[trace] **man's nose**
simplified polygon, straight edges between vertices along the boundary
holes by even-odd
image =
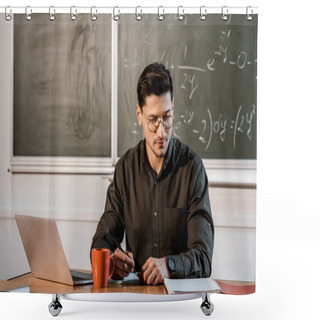
[[[160,138],[163,138],[165,129],[164,128],[163,123],[164,122],[160,121],[157,131],[158,134]]]

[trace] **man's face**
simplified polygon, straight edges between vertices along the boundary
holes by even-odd
[[[140,127],[142,124],[143,128],[144,135],[146,142],[147,153],[150,161],[150,155],[155,156],[158,158],[164,157],[166,154],[172,133],[172,127],[168,129],[165,129],[161,120],[165,120],[168,116],[173,116],[173,101],[171,101],[171,96],[170,91],[160,96],[151,95],[146,98],[145,101],[146,102],[142,109],[137,105],[136,110],[138,120]]]

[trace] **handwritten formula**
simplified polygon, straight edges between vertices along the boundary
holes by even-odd
[[[195,17],[188,16],[183,24],[174,21],[174,17],[166,17],[168,25],[148,23],[144,25],[140,24],[139,37],[141,41],[139,54],[127,50],[123,51],[123,60],[124,75],[121,79],[128,84],[133,81],[132,70],[137,69],[136,77],[148,63],[158,61],[162,63],[170,70],[174,84],[174,115],[173,136],[185,142],[203,158],[212,159],[255,159],[256,141],[256,118],[257,113],[256,94],[257,70],[256,39],[256,30],[247,24],[240,21],[241,17],[233,17],[233,23],[222,24],[218,20],[218,25],[202,23]],[[138,140],[142,137],[141,130],[137,125],[137,121],[133,118],[130,124],[130,134]],[[131,41],[132,36],[123,33],[123,46]],[[129,102],[129,97],[124,95],[127,99],[122,102]],[[134,99],[134,90],[130,94]]]
[[[253,132],[252,123],[255,113],[255,105],[252,105],[251,112],[244,112],[242,106],[239,106],[236,116],[234,119],[229,120],[221,113],[214,115],[207,107],[207,113],[208,117],[201,120],[201,123],[194,124],[194,111],[191,112],[187,110],[176,119],[173,128],[173,136],[181,139],[183,137],[179,132],[184,127],[189,127],[194,135],[195,139],[198,139],[203,145],[204,150],[207,151],[211,143],[213,135],[217,135],[221,143],[226,142],[226,137],[231,135],[233,148],[236,149],[237,145],[237,135],[244,135],[250,141],[252,141]]]

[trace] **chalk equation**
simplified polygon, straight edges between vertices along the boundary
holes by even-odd
[[[195,115],[194,111],[186,111],[177,117],[176,117],[173,129],[173,137],[182,138],[181,132],[187,131],[192,133],[195,139],[204,145],[204,151],[207,151],[211,145],[214,135],[217,135],[221,143],[227,142],[227,137],[232,137],[232,145],[234,149],[237,149],[238,135],[244,135],[248,141],[252,141],[253,133],[253,124],[256,112],[256,106],[253,104],[251,110],[244,112],[243,107],[240,105],[237,110],[236,117],[227,120],[227,116],[222,113],[217,114],[213,114],[214,108],[207,108],[207,117],[198,121],[194,121]]]
[[[158,61],[164,64],[166,68],[170,70],[172,76],[174,89],[174,123],[172,129],[172,136],[185,142],[203,158],[212,159],[256,159],[256,122],[257,106],[256,102],[257,62],[255,35],[254,30],[243,29],[237,25],[229,25],[196,30],[178,30],[175,40],[168,36],[157,38],[152,28],[144,30],[143,37],[142,53],[138,56],[125,51],[122,60],[125,72],[124,81],[128,79],[132,69],[142,70],[144,66],[143,61]],[[132,138],[136,141],[143,135],[136,121],[131,120],[129,125]],[[154,38],[159,39],[156,44]],[[194,33],[190,38],[189,33]],[[132,89],[130,93],[133,98]]]
[[[220,31],[219,41],[215,49],[210,52],[206,60],[204,60],[203,64],[198,63],[198,65],[188,64],[188,53],[189,49],[188,45],[184,45],[183,60],[178,64],[174,64],[174,62],[170,61],[168,50],[163,50],[160,60],[165,66],[173,71],[176,69],[182,72],[182,74],[179,85],[179,88],[188,92],[189,101],[190,99],[191,101],[195,93],[199,88],[199,78],[204,75],[201,74],[215,72],[220,67],[224,65],[234,67],[240,70],[242,70],[249,66],[257,63],[257,59],[253,58],[250,59],[246,50],[240,50],[236,53],[235,50],[229,50],[228,41],[232,34],[230,29]],[[256,75],[254,75],[255,79]]]

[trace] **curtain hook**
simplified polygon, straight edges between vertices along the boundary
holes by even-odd
[[[56,16],[54,15],[56,11],[54,8],[54,6],[50,6],[49,9],[49,20],[54,21],[56,18]]]
[[[5,9],[5,17],[6,21],[10,21],[12,18],[11,13],[12,15],[12,8],[11,10],[10,6],[6,6]],[[10,15],[8,12],[9,8],[10,10]]]
[[[182,21],[184,18],[184,10],[183,6],[179,6],[178,9],[177,15],[179,20]]]
[[[159,21],[163,21],[164,19],[164,11],[163,6],[159,6],[158,9],[158,19]],[[160,9],[162,9],[162,13],[160,13]]]
[[[139,6],[137,6],[135,10],[136,19],[139,21],[143,20],[142,19],[142,8]],[[139,15],[138,13],[138,8],[140,11]]]
[[[115,6],[113,9],[113,20],[115,21],[119,21],[119,19],[120,19],[118,6]],[[117,11],[117,15],[116,13],[115,10],[116,12],[116,8],[118,12]]]
[[[91,9],[90,13],[91,17],[92,22],[93,21],[96,21],[97,19],[97,10],[95,6],[92,6]],[[95,9],[95,14],[93,13],[93,9]]]
[[[32,15],[32,10],[30,6],[27,6],[25,9],[25,19],[29,21],[32,19],[31,13]],[[31,12],[28,12],[29,11]]]
[[[71,6],[70,9],[70,18],[73,22],[74,21],[77,19],[77,15],[75,14],[77,14],[77,10],[75,6]]]
[[[200,18],[203,22],[205,20],[207,16],[206,17],[207,11],[205,7],[206,6],[201,6],[200,9]]]
[[[253,16],[253,10],[251,6],[248,6],[246,9],[246,19],[249,21],[251,21],[253,18],[252,14]],[[249,9],[251,9],[251,13],[249,13]]]
[[[227,6],[223,6],[221,10],[221,18],[224,22],[225,21],[228,19],[228,10]]]

